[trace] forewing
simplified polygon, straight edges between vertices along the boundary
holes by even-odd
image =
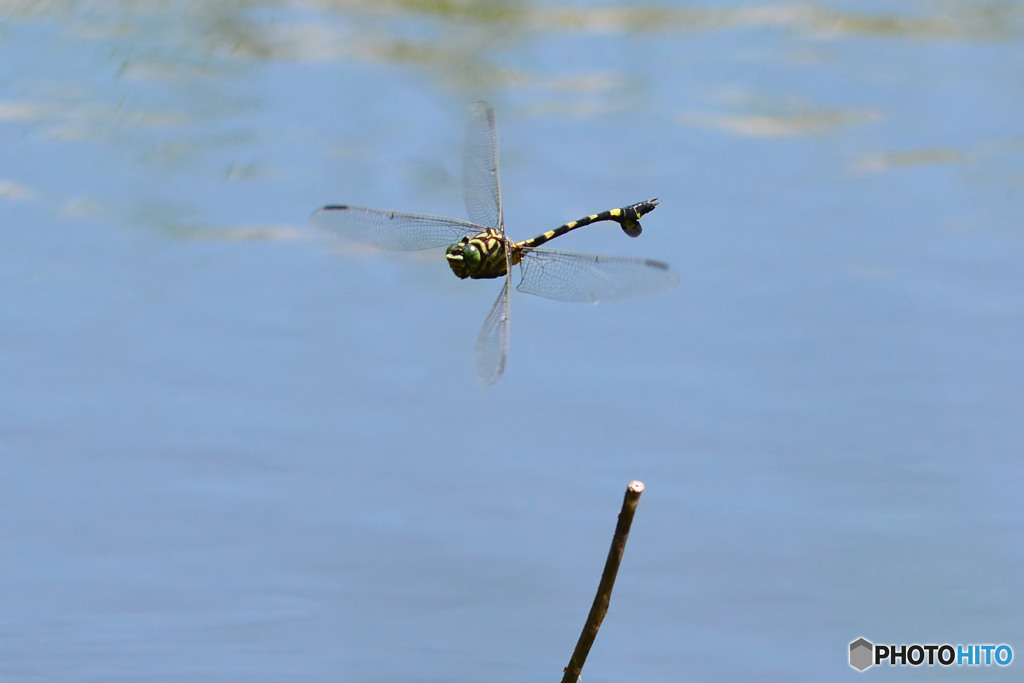
[[[522,279],[517,289],[523,292],[557,300],[573,302],[598,302],[649,294],[670,289],[678,284],[679,274],[667,264],[653,260],[600,255],[545,249],[525,251],[521,264]]]
[[[493,109],[485,102],[476,102],[471,108],[466,130],[464,168],[464,196],[470,220],[474,223],[503,231],[498,163],[496,131]]]
[[[338,205],[322,207],[310,217],[313,224],[342,238],[390,250],[418,250],[446,246],[457,242],[464,236],[480,233],[484,228],[468,222],[446,217]]]
[[[478,376],[482,384],[486,386],[495,383],[503,373],[507,357],[509,334],[509,299],[511,280],[507,276],[505,282],[482,326],[476,341],[476,363]]]

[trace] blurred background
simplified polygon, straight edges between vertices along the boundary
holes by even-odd
[[[1024,252],[1024,5],[1014,0],[581,2],[0,2],[0,677],[5,681],[559,681],[591,602],[627,482],[646,482],[610,611],[583,674],[584,681],[823,681],[859,675],[847,665],[848,643],[1008,643],[1023,655]],[[657,196],[663,200],[635,241],[607,222],[559,239],[558,248],[664,259],[681,273],[679,288],[663,295],[592,307],[513,294],[510,359],[503,381],[485,391],[474,378],[473,340],[500,284],[454,279],[440,253],[386,254],[331,241],[307,227],[313,209],[338,202],[463,217],[461,170],[465,114],[476,98],[496,108],[507,232],[521,240],[580,216]],[[872,670],[874,680],[931,681],[934,669]],[[958,681],[1013,676],[1012,671],[944,670]]]

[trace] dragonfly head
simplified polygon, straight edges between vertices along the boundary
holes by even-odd
[[[460,242],[450,245],[446,251],[446,259],[453,272],[461,279],[465,279],[478,268],[483,259],[483,254],[477,245],[470,242],[470,237],[464,237]]]

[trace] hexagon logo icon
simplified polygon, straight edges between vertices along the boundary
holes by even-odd
[[[874,647],[872,643],[864,638],[860,638],[850,643],[849,665],[859,671],[863,671],[873,665],[873,651]]]

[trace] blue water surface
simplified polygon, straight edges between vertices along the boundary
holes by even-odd
[[[625,3],[183,2],[41,3],[0,1],[0,554],[0,680],[17,681],[559,681],[593,597],[626,483],[646,483],[608,615],[584,671],[584,681],[827,681],[860,675],[847,665],[848,643],[862,636],[876,643],[1007,643],[1023,656],[1024,424],[1024,210],[1024,5],[1010,0]],[[330,240],[307,226],[309,213],[328,202],[462,216],[462,129],[470,101],[484,98],[496,108],[507,233],[521,240],[580,216],[657,196],[663,200],[636,241],[605,223],[559,239],[559,248],[667,260],[681,273],[679,288],[658,296],[590,307],[513,294],[509,367],[500,383],[485,390],[476,383],[472,342],[500,284],[453,279],[440,253],[392,254]],[[1002,668],[881,667],[866,674],[878,680],[1010,680],[1021,663]]]

